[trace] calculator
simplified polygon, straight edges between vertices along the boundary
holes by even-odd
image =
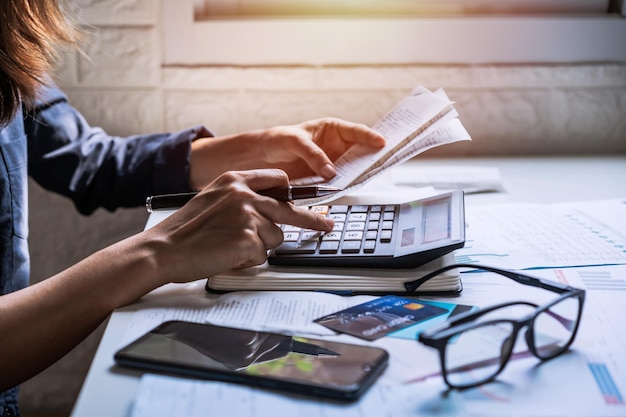
[[[445,193],[401,204],[377,205],[336,205],[312,206],[308,208],[331,218],[335,221],[334,231],[328,232],[309,230],[287,225],[281,225],[284,235],[284,242],[269,252],[268,261],[269,265],[371,268],[415,268],[464,246],[465,242],[464,195],[460,189]]]

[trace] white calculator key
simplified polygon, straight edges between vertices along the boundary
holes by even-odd
[[[357,231],[351,231],[345,233],[344,241],[347,240],[362,240],[363,236],[363,232]]]
[[[302,229],[300,227],[291,225],[283,225],[282,229],[283,229],[284,232],[298,232]]]
[[[299,237],[299,233],[289,232],[285,232],[284,235],[284,241],[289,242],[297,241]]]
[[[351,213],[349,216],[348,220],[352,222],[364,222],[367,218],[367,213]]]
[[[308,231],[302,233],[302,237],[301,240],[318,240],[322,232],[318,231]]]
[[[323,241],[340,240],[341,238],[341,233],[334,232],[330,232],[330,233],[325,234],[322,238]]]
[[[350,222],[352,223],[347,223],[346,228],[347,231],[361,230],[365,230],[365,223],[363,222]]]

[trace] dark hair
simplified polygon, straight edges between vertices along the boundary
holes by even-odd
[[[18,109],[22,102],[29,103],[35,99],[41,86],[47,83],[47,76],[51,71],[56,59],[56,47],[60,44],[76,44],[79,37],[77,27],[66,17],[58,0],[0,0],[0,78],[0,125],[8,123]]]

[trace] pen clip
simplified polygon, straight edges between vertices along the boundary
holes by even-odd
[[[152,213],[153,212],[152,205],[152,200],[153,196],[148,196],[146,199],[145,203],[146,209],[148,213]]]

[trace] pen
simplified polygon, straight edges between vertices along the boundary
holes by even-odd
[[[315,186],[291,186],[275,188],[257,191],[256,193],[273,198],[277,200],[287,202],[296,200],[321,197],[333,194],[342,190],[334,187],[314,185]],[[187,192],[189,193],[166,194],[146,197],[146,208],[149,213],[155,210],[162,209],[173,209],[181,207],[195,196],[198,192]]]

